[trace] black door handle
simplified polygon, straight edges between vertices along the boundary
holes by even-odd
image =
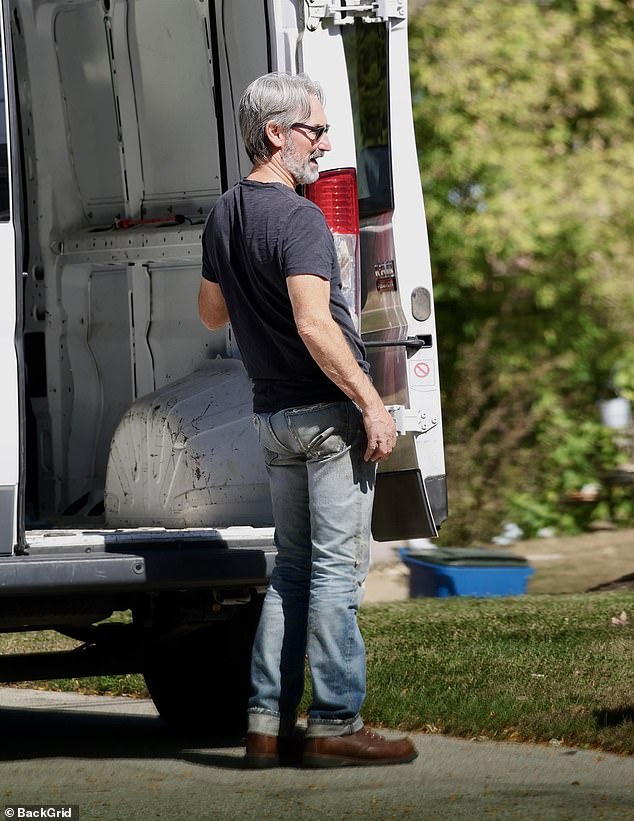
[[[380,340],[364,341],[366,348],[391,347],[404,347],[417,350],[423,348],[432,348],[432,339],[431,335],[422,335],[415,337],[410,337],[404,340]]]

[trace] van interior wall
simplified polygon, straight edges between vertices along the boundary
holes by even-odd
[[[24,184],[28,227],[25,300],[27,411],[27,511],[33,523],[71,525],[89,516],[99,525],[110,440],[120,418],[134,400],[194,371],[203,361],[228,354],[225,331],[209,334],[197,318],[196,299],[200,275],[200,241],[205,217],[221,191],[221,151],[215,105],[210,5],[196,0],[56,0],[14,0],[12,26],[25,161]]]

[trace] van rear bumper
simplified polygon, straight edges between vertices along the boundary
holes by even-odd
[[[57,531],[28,533],[24,553],[0,558],[0,597],[92,593],[97,594],[133,591],[154,591],[266,586],[270,577],[275,559],[275,548],[272,529],[230,528],[223,530],[169,531],[165,530],[97,531]]]

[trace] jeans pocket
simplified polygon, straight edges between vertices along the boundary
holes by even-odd
[[[257,420],[256,427],[260,445],[267,453],[276,454],[285,457],[293,456],[297,450],[292,433],[289,429],[288,422],[285,415],[285,411],[280,411],[273,413],[264,413],[254,414]]]
[[[308,458],[319,459],[340,453],[348,448],[348,403],[342,402],[336,402],[302,408],[296,408],[286,412],[288,425],[302,451]]]

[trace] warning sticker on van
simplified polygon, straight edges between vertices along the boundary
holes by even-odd
[[[414,389],[427,389],[436,385],[435,375],[434,364],[433,360],[425,359],[413,359],[408,362],[410,382],[410,387]]]
[[[376,280],[376,288],[378,292],[391,291],[397,291],[395,268],[394,267],[394,260],[389,260],[387,261],[375,264],[374,269]]]

